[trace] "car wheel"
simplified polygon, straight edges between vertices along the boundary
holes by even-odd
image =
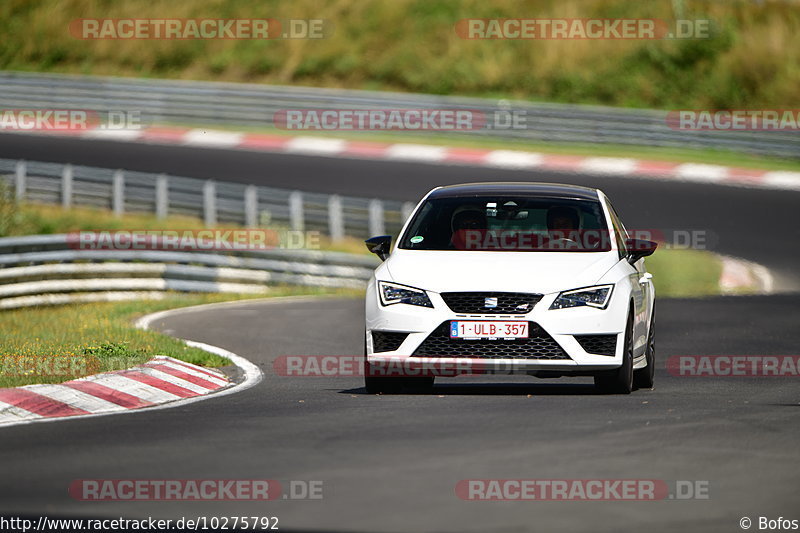
[[[655,357],[655,304],[654,306],[650,322],[646,352],[646,359],[647,367],[634,371],[634,384],[637,388],[652,389],[654,385]]]
[[[609,394],[615,393],[620,394],[630,394],[633,389],[633,313],[630,311],[625,332],[625,340],[622,366],[615,370],[599,373],[594,376],[595,387],[602,393]]]

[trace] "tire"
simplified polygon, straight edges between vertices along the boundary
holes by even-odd
[[[634,384],[636,388],[647,389],[652,389],[654,385],[655,359],[655,303],[654,305],[649,328],[646,352],[646,359],[647,367],[634,371]]]
[[[367,360],[366,355],[366,344],[365,342],[364,353],[364,382],[367,393],[372,394],[395,394],[399,393],[405,388],[414,391],[428,393],[433,388],[435,377],[395,377],[373,376],[372,367]]]
[[[599,373],[594,376],[594,383],[597,390],[602,393],[607,394],[630,394],[633,389],[633,313],[631,309],[628,318],[625,333],[625,342],[622,365],[617,369],[610,371]]]

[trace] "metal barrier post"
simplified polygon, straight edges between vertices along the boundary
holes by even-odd
[[[372,199],[369,204],[369,230],[371,236],[385,235],[384,214],[383,202],[377,199]]]
[[[207,180],[203,186],[203,217],[205,226],[210,227],[215,226],[217,222],[216,201],[216,188],[213,180]]]
[[[160,174],[156,179],[155,202],[155,214],[158,219],[165,219],[168,213],[168,177],[164,174]]]
[[[344,237],[345,231],[342,205],[340,196],[336,195],[331,195],[328,200],[328,217],[329,235],[333,241],[341,241]]]
[[[289,196],[290,226],[293,231],[304,231],[304,213],[302,192],[297,191],[293,191]]]
[[[71,207],[72,202],[73,180],[73,168],[69,163],[63,166],[62,175],[62,181],[61,194],[62,208],[67,209]]]
[[[26,192],[26,163],[23,159],[17,162],[15,170],[15,197],[17,201],[25,200],[24,199]]]
[[[112,181],[112,209],[115,216],[122,216],[124,213],[124,174],[122,170],[118,170],[113,174]]]
[[[245,224],[246,227],[252,228],[257,226],[258,195],[256,186],[252,185],[248,185],[245,189],[244,196]]]

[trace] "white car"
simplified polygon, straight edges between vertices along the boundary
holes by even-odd
[[[654,286],[642,259],[655,251],[656,242],[630,239],[607,197],[600,190],[561,184],[488,182],[436,187],[421,200],[404,226],[392,250],[390,235],[366,240],[367,247],[384,260],[376,269],[366,291],[365,385],[368,392],[396,392],[405,387],[431,387],[435,376],[465,374],[520,373],[540,377],[591,376],[601,392],[628,394],[635,388],[652,388],[654,375]]]

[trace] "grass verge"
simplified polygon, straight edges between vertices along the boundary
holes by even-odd
[[[707,251],[687,249],[663,249],[657,251],[654,255],[646,259],[647,270],[652,274],[657,296],[661,298],[695,297],[712,296],[721,294],[719,284],[722,267],[719,257]]]
[[[186,294],[168,293],[163,300],[97,303],[21,309],[0,312],[0,387],[13,387],[36,383],[57,383],[94,373],[123,369],[143,363],[156,355],[165,355],[203,366],[216,367],[228,365],[228,359],[185,345],[182,341],[155,331],[142,331],[133,326],[133,318],[165,309],[248,298],[253,297],[228,294]],[[299,287],[273,287],[270,297],[302,295],[330,295],[355,296],[362,293],[352,290],[336,290]]]
[[[26,204],[18,205],[11,199],[4,200],[3,184],[0,180],[0,237],[45,234],[65,233],[81,231],[114,231],[134,229],[138,231],[161,230],[196,230],[205,228],[203,221],[198,218],[186,216],[170,216],[160,220],[151,214],[131,213],[117,217],[109,210],[86,207],[76,207],[66,210],[56,206],[37,204]],[[323,234],[316,241],[319,250],[355,253],[367,252],[361,240],[350,237],[335,242]],[[231,229],[240,227],[236,224],[226,224],[220,228]],[[272,229],[278,232],[287,228],[274,227],[264,229]]]

